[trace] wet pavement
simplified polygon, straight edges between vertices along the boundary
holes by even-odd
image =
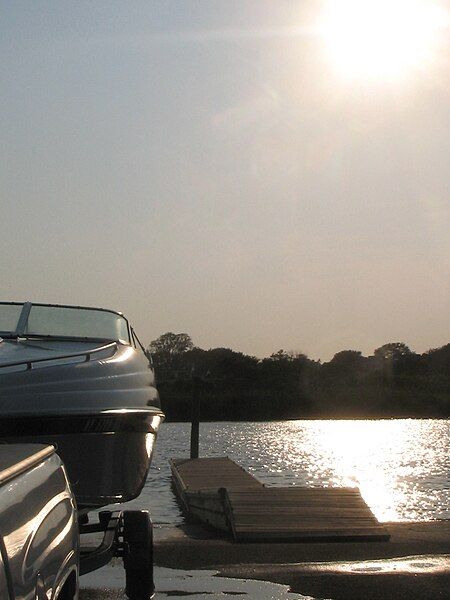
[[[255,600],[450,600],[450,522],[389,524],[390,542],[304,543],[260,543],[236,544],[231,540],[218,537],[216,533],[199,526],[172,528],[156,527],[154,541],[156,600],[165,598],[197,600],[223,600],[234,598]],[[121,560],[117,559],[103,569],[81,577],[80,600],[125,600],[124,587],[124,572]]]
[[[363,561],[338,561],[285,564],[232,565],[222,568],[219,572],[211,570],[183,570],[155,566],[156,600],[164,598],[198,600],[222,600],[241,597],[250,600],[367,600],[375,599],[406,600],[447,600],[450,596],[450,555],[422,555],[390,559]],[[124,585],[124,573],[121,563],[118,562],[81,578],[80,600],[125,600]]]
[[[406,557],[359,561],[306,562],[293,564],[238,565],[221,568],[221,574],[226,576],[264,579],[289,585],[291,590],[313,598],[328,598],[338,600],[450,600],[450,553],[440,555],[419,555]]]
[[[186,571],[155,567],[155,584],[157,589],[155,600],[169,599],[210,600],[222,600],[238,598],[245,598],[253,600],[310,600],[310,597],[295,593],[290,593],[288,586],[264,581],[217,577],[215,571],[205,570]],[[95,573],[88,574],[81,578],[82,589],[78,600],[125,600],[123,570],[119,565],[114,567],[108,566]]]

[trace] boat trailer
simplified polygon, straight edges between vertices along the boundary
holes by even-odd
[[[150,600],[154,595],[153,564],[153,528],[149,513],[145,510],[127,511],[102,511],[98,513],[98,522],[90,523],[88,515],[82,515],[82,520],[80,524],[80,537],[90,534],[103,533],[103,539],[96,547],[80,545],[80,575],[94,571],[106,565],[115,557],[121,557],[123,560],[126,578],[126,594],[129,600]]]

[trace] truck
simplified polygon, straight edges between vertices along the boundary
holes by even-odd
[[[40,444],[0,444],[0,600],[77,600],[79,583],[79,529],[76,504],[64,466],[54,447]]]

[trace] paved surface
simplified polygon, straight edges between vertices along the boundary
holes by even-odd
[[[216,572],[207,570],[184,571],[155,567],[155,582],[157,590],[154,600],[162,600],[167,598],[188,600],[225,600],[229,598],[245,598],[257,600],[305,600],[305,595],[290,593],[287,585],[254,580],[233,579],[216,576]],[[81,590],[79,600],[125,600],[123,572],[120,566],[106,568],[95,575],[83,576],[81,582],[84,589]],[[103,581],[104,585],[99,585],[99,580]]]
[[[155,600],[166,598],[197,600],[215,600],[238,597],[254,600],[299,600],[310,599],[325,600],[450,600],[450,521],[427,523],[387,524],[391,537],[391,542],[250,544],[239,544],[220,538],[200,527],[174,528],[156,528],[155,533],[155,580],[158,591]],[[124,575],[121,563],[83,577],[80,600],[124,600]]]
[[[396,559],[384,559],[376,561],[351,562],[341,561],[336,562],[302,563],[283,565],[249,565],[223,568],[220,573],[231,577],[262,578],[289,585],[290,589],[315,598],[331,598],[335,600],[448,600],[450,596],[450,554],[434,556],[421,555]]]
[[[155,561],[158,566],[187,569],[210,568],[219,570],[222,566],[253,563],[259,564],[311,562],[320,561],[357,561],[392,558],[415,555],[435,555],[450,553],[450,520],[418,523],[389,523],[385,524],[392,538],[387,542],[342,542],[324,543],[320,542],[258,543],[236,543],[229,539],[225,539],[199,526],[187,526],[183,528],[155,528]]]
[[[380,561],[324,563],[301,563],[294,565],[258,565],[232,566],[222,569],[223,577],[217,577],[215,572],[207,570],[184,571],[156,567],[155,572],[155,581],[157,589],[155,600],[188,598],[192,600],[224,600],[228,597],[239,597],[251,600],[304,600],[308,599],[361,600],[445,600],[449,598],[450,582],[450,555],[436,557],[422,556]],[[114,567],[108,567],[98,573],[83,577],[80,600],[125,600],[123,570],[119,565]]]

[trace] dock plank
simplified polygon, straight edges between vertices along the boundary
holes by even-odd
[[[219,488],[226,487],[230,489],[235,488],[262,488],[263,484],[239,465],[227,457],[213,457],[211,458],[201,458],[193,460],[179,459],[172,459],[171,463],[172,471],[182,481],[184,489],[193,489],[195,490]]]

